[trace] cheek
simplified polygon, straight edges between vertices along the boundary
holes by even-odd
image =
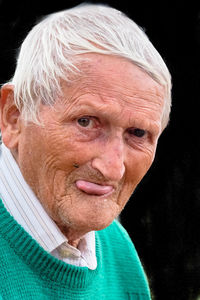
[[[54,152],[57,158],[57,162],[63,170],[66,166],[70,168],[71,167],[76,168],[77,165],[80,166],[85,164],[92,159],[95,155],[95,151],[92,145],[85,145],[84,143],[80,143],[72,140],[71,139],[67,139],[67,140],[58,146],[58,145],[55,146],[56,148]]]
[[[127,177],[129,181],[129,178],[131,182],[134,187],[134,189],[147,172],[151,166],[154,158],[154,154],[152,153],[139,153],[133,157],[129,161],[129,163],[127,169]]]
[[[153,155],[144,155],[144,153],[136,153],[133,157],[133,155],[129,157],[128,163],[126,166],[126,173],[123,185],[119,198],[119,202],[122,209],[130,198],[135,189],[142,179],[147,172],[151,165],[153,160]]]

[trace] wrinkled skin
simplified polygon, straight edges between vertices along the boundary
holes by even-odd
[[[62,84],[63,97],[57,99],[53,108],[41,104],[40,111],[40,117],[43,123],[43,128],[30,122],[27,126],[23,121],[20,114],[13,103],[12,86],[5,86],[2,90],[1,113],[1,126],[4,143],[10,148],[22,172],[25,179],[39,199],[48,213],[66,235],[72,244],[84,234],[92,230],[100,230],[108,226],[118,215],[124,207],[136,187],[148,170],[153,161],[159,136],[161,132],[161,120],[164,103],[164,88],[153,80],[150,76],[126,59],[102,55],[89,54],[90,62],[83,64],[82,69],[82,74],[74,79],[71,84]],[[91,188],[91,182],[96,184]]]

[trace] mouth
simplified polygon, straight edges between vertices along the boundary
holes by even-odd
[[[113,192],[114,191],[114,187],[111,185],[102,185],[88,181],[82,180],[77,180],[75,183],[76,187],[81,191],[89,195],[102,196],[107,196]]]

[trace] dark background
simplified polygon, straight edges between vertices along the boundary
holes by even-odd
[[[129,1],[100,1],[123,11],[144,29],[151,40],[166,62],[172,75],[173,81],[173,106],[170,124],[163,134],[160,139],[154,164],[151,169],[137,189],[127,205],[121,216],[121,221],[128,231],[137,249],[148,276],[155,300],[196,300],[200,294],[200,156],[200,138],[199,134],[200,108],[199,104],[200,100],[200,4],[175,2],[172,4],[162,1],[158,4],[149,0],[146,4],[143,0],[133,4]],[[49,13],[77,5],[82,1],[21,1],[12,2],[0,0],[0,83],[4,83],[11,78],[15,68],[15,58],[19,47],[23,39],[31,28],[40,17]],[[99,1],[89,1],[94,4]]]

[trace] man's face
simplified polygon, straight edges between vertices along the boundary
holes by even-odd
[[[31,123],[26,127],[23,123],[19,140],[17,161],[25,178],[49,214],[54,220],[70,237],[75,238],[89,231],[102,229],[109,225],[122,210],[134,190],[151,165],[154,158],[158,138],[161,132],[161,118],[163,110],[164,89],[144,72],[127,60],[115,57],[91,54],[87,56],[92,60],[82,66],[82,74],[69,84],[62,84],[63,98],[57,99],[53,109],[48,106],[41,106],[40,116],[44,126],[40,127]]]

